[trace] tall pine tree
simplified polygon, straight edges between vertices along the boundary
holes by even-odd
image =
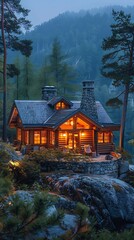
[[[21,0],[13,0],[15,1],[9,0],[1,0],[0,3],[1,12],[0,23],[1,34],[0,41],[0,52],[2,53],[3,57],[3,70],[2,68],[3,76],[3,140],[6,141],[7,137],[7,85],[7,50],[9,47],[12,51],[13,50],[21,51],[22,54],[27,56],[30,55],[32,49],[31,44],[32,42],[29,40],[21,40],[19,39],[19,35],[21,34],[23,29],[24,29],[28,30],[31,25],[29,21],[26,18],[29,12],[27,9],[23,8],[20,4]],[[8,68],[12,71],[12,69],[13,65]]]
[[[133,90],[134,84],[134,24],[131,20],[131,15],[127,14],[126,14],[122,11],[117,11],[117,12],[113,10],[113,14],[114,24],[111,25],[111,36],[110,36],[103,40],[102,48],[106,51],[102,59],[103,66],[102,67],[102,75],[108,78],[112,79],[114,87],[122,86],[124,90],[123,93],[124,95],[123,100],[122,115],[121,119],[120,138],[120,148],[121,150],[124,146],[124,137],[126,118],[129,92]],[[115,99],[111,99],[116,101],[118,100],[116,97]]]
[[[76,74],[72,66],[70,66],[67,62],[67,55],[63,53],[61,47],[60,42],[56,39],[55,39],[52,46],[52,51],[50,55],[48,57],[45,66],[42,70],[43,70],[44,78],[47,84],[52,84],[56,86],[58,91],[58,94],[68,95],[68,91],[70,93],[71,90],[73,90],[72,83],[71,79],[72,80],[73,80]],[[72,89],[70,89],[70,84],[71,86]]]

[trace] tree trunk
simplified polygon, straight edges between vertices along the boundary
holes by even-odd
[[[16,98],[18,101],[19,97],[19,78],[18,80],[19,76],[18,73],[16,79],[16,84],[17,94],[17,98]]]
[[[122,115],[121,120],[120,135],[120,140],[119,147],[121,151],[122,151],[122,150],[124,147],[124,138],[125,126],[126,122],[127,106],[128,102],[129,88],[129,84],[126,84],[125,86],[124,99],[123,104]]]
[[[26,57],[25,60],[26,76],[26,99],[29,100],[29,94],[28,90],[29,86],[29,75],[28,62],[28,57]]]
[[[6,116],[7,100],[7,74],[6,72],[7,58],[6,41],[5,39],[4,22],[4,0],[2,0],[1,3],[1,32],[3,48],[4,53],[3,56],[4,60],[3,58],[3,141],[5,141],[6,143],[7,137],[7,120]]]

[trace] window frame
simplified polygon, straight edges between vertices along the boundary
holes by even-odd
[[[34,130],[33,135],[33,144],[36,145],[43,145],[47,144],[47,130]],[[39,132],[39,139],[40,139],[38,143],[35,143],[35,132]],[[46,132],[45,141],[46,142],[42,142],[42,132]]]
[[[97,140],[98,144],[105,143],[111,143],[111,132],[98,132],[98,139]],[[101,141],[99,138],[99,134],[102,134]],[[109,137],[106,137],[106,133],[108,136]],[[105,140],[108,139],[108,141]]]

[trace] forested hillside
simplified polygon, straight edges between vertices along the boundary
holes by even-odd
[[[37,99],[41,97],[40,90],[41,86],[46,84],[43,74],[43,69],[52,50],[54,39],[58,39],[61,45],[61,49],[64,55],[66,55],[66,62],[74,68],[75,72],[75,84],[77,84],[77,93],[74,98],[78,99],[81,93],[81,82],[85,79],[91,79],[95,80],[96,94],[96,99],[101,101],[104,106],[109,97],[119,95],[119,89],[114,89],[111,85],[111,80],[102,78],[100,71],[103,52],[101,48],[102,40],[110,34],[110,26],[112,22],[112,9],[110,8],[99,9],[86,12],[85,10],[78,13],[72,13],[68,12],[60,15],[53,19],[40,25],[35,27],[35,29],[25,34],[25,38],[30,38],[33,42],[33,51],[30,59],[22,59],[14,54],[10,55],[10,60],[14,58],[21,70],[21,75],[18,76],[19,86],[19,98],[24,98],[25,86],[24,80],[28,73],[29,84],[28,82],[29,94],[29,98]],[[132,148],[127,142],[129,139],[133,138],[134,132],[134,96],[131,94],[128,110],[128,122],[127,126],[126,144],[127,149],[132,152]],[[120,122],[120,109],[114,109],[109,108],[108,110],[112,119],[116,122]],[[130,13],[134,17],[134,7],[120,8],[122,7],[115,7],[114,10],[119,10],[123,9],[126,13]],[[11,80],[15,83],[16,79]],[[27,72],[25,66],[27,66],[28,70]],[[71,85],[72,81],[70,80],[69,84]],[[44,13],[45,15],[45,8]]]

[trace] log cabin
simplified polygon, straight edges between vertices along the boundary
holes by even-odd
[[[83,83],[83,89],[81,101],[71,101],[63,97],[57,96],[57,89],[53,86],[46,86],[42,88],[42,100],[15,100],[10,114],[9,121],[9,128],[16,128],[16,139],[22,144],[34,149],[38,149],[42,147],[51,148],[57,148],[75,150],[82,152],[86,146],[90,146],[91,151],[101,154],[108,154],[114,150],[113,131],[117,131],[120,129],[120,125],[113,122],[102,105],[99,101],[95,101],[94,88],[94,81],[85,80]]]

